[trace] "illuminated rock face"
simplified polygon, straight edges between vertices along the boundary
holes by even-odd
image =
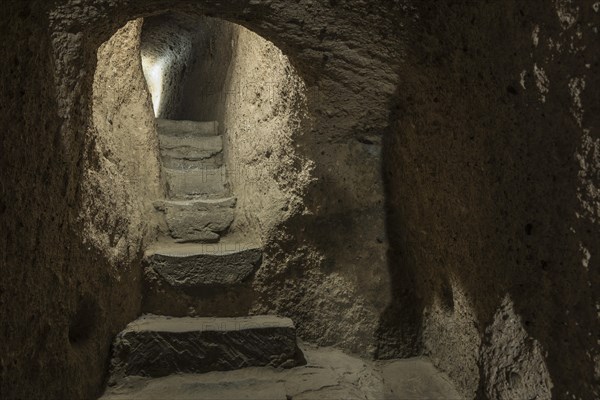
[[[145,21],[142,36],[141,54],[144,76],[148,84],[148,88],[152,96],[154,113],[157,118],[169,117],[182,92],[181,79],[185,72],[186,66],[190,65],[193,56],[194,42],[193,28],[187,29],[182,24],[187,19],[171,15],[154,18],[150,18]],[[157,26],[158,19],[162,22]]]
[[[220,120],[224,131],[224,161],[235,172],[228,180],[237,199],[232,230],[262,242],[264,260],[238,302],[245,312],[290,315],[301,338],[383,358],[427,353],[438,367],[448,372],[468,399],[484,393],[505,397],[519,393],[586,399],[599,397],[598,296],[598,141],[597,4],[578,0],[473,2],[406,1],[370,2],[345,0],[256,2],[170,1],[30,0],[3,4],[0,81],[0,179],[0,305],[0,386],[6,398],[94,398],[101,390],[111,339],[142,310],[142,250],[157,237],[155,201],[162,196],[159,146],[151,100],[143,79],[139,19],[175,9],[190,16],[207,15],[241,24],[272,43],[267,47],[239,27],[215,36],[229,40],[202,69],[228,72],[211,83],[227,89],[224,100],[210,94],[176,110],[173,100],[199,89],[186,84],[177,95],[160,97],[166,118]],[[203,307],[193,297],[177,303],[169,292],[169,301],[183,317],[189,305]],[[504,343],[517,355],[518,372],[505,363]],[[519,318],[519,325],[501,321],[503,313]],[[203,93],[221,93],[210,86]],[[287,63],[269,63],[275,57]]]

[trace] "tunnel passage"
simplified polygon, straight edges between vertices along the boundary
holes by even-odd
[[[278,290],[285,297],[309,282],[321,280],[320,274],[295,263],[318,262],[324,252],[334,252],[345,258],[347,240],[319,227],[325,220],[305,221],[303,215],[311,215],[310,208],[323,206],[307,195],[307,190],[321,190],[315,183],[327,185],[334,181],[340,167],[355,157],[362,161],[379,162],[380,150],[376,140],[358,140],[348,151],[342,147],[331,154],[319,150],[327,174],[316,178],[312,172],[316,164],[301,147],[315,144],[306,130],[315,129],[307,110],[307,95],[312,95],[294,67],[276,46],[245,28],[226,21],[171,12],[145,18],[141,36],[142,64],[157,121],[160,157],[167,201],[157,200],[154,205],[159,212],[159,236],[180,243],[219,243],[220,247],[265,245],[265,263],[251,280],[231,290],[202,289],[209,295],[201,297],[195,289],[175,290],[153,271],[147,280],[142,311],[180,316],[213,313],[224,315],[241,315],[263,309],[270,311],[271,292],[282,278],[295,288],[290,292]],[[356,165],[361,174],[354,176],[348,171],[349,186],[338,187],[340,197],[355,184],[365,185],[374,199],[383,197],[376,168]],[[374,209],[360,206],[354,213],[372,225],[375,217],[383,231],[383,203]],[[283,305],[276,311],[297,319],[319,319],[320,307],[311,315],[303,309],[292,311]],[[346,290],[347,284],[338,278],[311,295],[321,303],[321,290]],[[311,328],[298,323],[298,329],[307,337],[318,342],[324,339]],[[355,337],[357,350],[379,337],[361,333]],[[351,220],[342,214],[332,223],[347,232]],[[354,326],[359,330],[375,330],[378,310],[368,316],[372,325]],[[385,232],[380,231],[374,241],[376,248],[385,252]],[[322,233],[317,237],[306,236],[307,223]],[[209,185],[211,193],[190,193],[195,188]],[[191,178],[189,169],[203,169],[201,178]],[[386,269],[385,254],[375,254],[383,264],[379,266]],[[367,313],[362,304],[356,303],[355,312]],[[410,338],[412,349],[404,354],[415,354],[415,338]],[[341,199],[336,201],[336,207],[350,205]],[[385,346],[394,346],[394,338],[386,339]],[[385,276],[379,275],[374,282],[386,282]],[[210,202],[194,200],[198,196],[209,198]],[[352,237],[363,246],[367,245],[360,237]],[[282,271],[272,269],[279,261]],[[162,296],[156,295],[156,287],[161,287]],[[280,235],[287,230],[284,242]],[[397,354],[388,350],[388,357]],[[378,302],[384,303],[380,292]],[[348,261],[340,260],[340,267]],[[379,357],[385,353],[378,349]]]
[[[157,377],[179,373],[203,372],[264,365],[292,367],[305,363],[302,352],[296,347],[294,325],[300,330],[307,330],[284,305],[277,311],[267,310],[267,314],[289,315],[292,319],[259,314],[261,284],[274,278],[264,266],[269,267],[270,245],[281,226],[307,209],[303,195],[311,181],[317,181],[311,174],[314,162],[301,156],[297,137],[307,128],[306,86],[287,58],[271,43],[241,26],[210,18],[170,13],[146,18],[141,32],[141,62],[155,117],[164,196],[153,203],[159,217],[158,241],[149,245],[144,260],[142,313],[150,314],[134,321],[116,337],[111,364],[111,385],[131,375]],[[306,239],[289,235],[290,246],[309,247]],[[371,157],[379,155],[379,147],[360,149]],[[358,146],[372,146],[375,142],[364,139]],[[182,331],[186,334],[177,340],[170,334]],[[334,282],[339,290],[348,290],[341,282]],[[302,285],[301,270],[293,272]],[[159,365],[151,363],[158,357],[165,360]],[[318,308],[307,318],[318,318]],[[240,329],[224,328],[242,324]],[[384,232],[377,242],[383,243]],[[211,329],[206,328],[209,317]]]
[[[207,108],[193,106],[204,111],[223,103],[216,116],[172,116],[176,118],[218,120],[223,131],[224,164],[235,171],[226,178],[236,197],[233,222],[227,233],[239,233],[250,242],[259,242],[263,247],[262,265],[252,276],[250,293],[237,290],[235,313],[274,314],[292,318],[302,339],[325,345],[335,345],[370,357],[376,350],[378,318],[389,300],[390,290],[386,253],[385,210],[381,166],[381,132],[388,125],[384,92],[392,90],[393,77],[378,58],[363,64],[363,55],[352,61],[356,67],[344,68],[346,61],[327,62],[324,53],[298,53],[305,38],[292,27],[281,31],[269,26],[267,15],[257,9],[256,23],[248,23],[233,5],[215,12],[187,4],[177,9],[188,15],[217,15],[240,24],[233,36],[232,60],[222,103],[210,100]],[[114,264],[112,279],[118,282],[123,264],[135,268],[143,250],[167,230],[154,204],[165,195],[166,184],[162,170],[154,106],[150,93],[138,84],[143,77],[143,60],[137,57],[143,52],[143,22],[135,19],[120,30],[118,25],[138,15],[150,20],[162,10],[155,4],[151,10],[130,4],[119,12],[121,19],[107,21],[88,16],[96,41],[81,43],[70,33],[69,6],[56,11],[57,48],[85,45],[84,58],[68,61],[80,65],[88,74],[95,69],[94,128],[81,148],[90,149],[83,159],[87,173],[81,180],[83,208],[84,239]],[[153,282],[144,282],[142,312],[165,303],[175,315],[189,315],[192,287],[181,296],[159,281],[165,300],[152,303],[148,294]],[[57,72],[57,87],[70,88],[76,65]],[[64,90],[63,109],[71,110],[87,96],[76,97],[77,91]],[[220,302],[192,303],[198,313]],[[85,81],[79,86],[85,95]]]
[[[366,154],[376,159],[380,152],[381,139],[372,134],[370,126],[360,121],[352,128],[361,133],[355,139],[360,145],[345,148],[356,167],[351,173],[340,172],[346,165],[335,160],[341,153],[325,148],[344,142],[343,126],[352,106],[338,114],[330,108],[331,100],[322,97],[324,91],[317,94],[321,104],[308,92],[309,114],[317,119],[324,131],[339,132],[340,137],[330,136],[325,144],[318,139],[322,131],[306,124],[302,129],[317,135],[318,148],[311,148],[314,136],[294,138],[295,144],[301,144],[299,152],[315,163],[313,176],[319,183],[309,185],[304,201],[308,210],[332,214],[329,219],[296,214],[278,226],[288,235],[287,240],[266,241],[279,247],[278,257],[287,267],[283,275],[293,292],[299,282],[306,281],[306,270],[301,263],[322,257],[318,270],[332,279],[327,290],[354,285],[351,296],[390,284],[391,296],[374,296],[366,303],[373,308],[368,313],[361,309],[365,303],[347,301],[341,309],[351,310],[345,317],[364,321],[347,335],[312,324],[312,316],[301,306],[296,307],[292,301],[277,309],[308,324],[299,328],[303,335],[320,343],[344,343],[344,336],[350,340],[343,345],[383,358],[414,355],[424,351],[440,355],[438,362],[457,377],[464,392],[471,393],[482,390],[521,394],[533,391],[548,397],[552,387],[548,367],[542,357],[542,345],[534,338],[529,346],[526,331],[536,329],[531,316],[520,320],[518,307],[528,307],[504,289],[493,289],[494,296],[474,296],[486,272],[476,268],[477,274],[461,278],[461,267],[438,268],[454,257],[433,256],[424,245],[429,230],[418,230],[410,221],[436,210],[425,205],[439,197],[418,173],[398,179],[398,171],[407,166],[419,169],[417,160],[409,160],[411,152],[420,147],[419,133],[435,131],[442,122],[425,112],[424,122],[431,116],[431,128],[410,121],[415,97],[423,101],[415,81],[431,79],[407,68],[407,77],[399,80],[410,94],[404,98],[400,91],[394,94],[397,98],[385,106],[391,111],[381,129],[388,134],[383,140],[386,150],[383,168],[387,175],[385,205],[375,210],[361,202],[365,200],[348,189],[345,179],[370,191],[376,200],[379,191],[366,183],[364,171],[358,171]],[[363,230],[382,209],[388,213],[379,222],[387,220],[384,230],[390,237],[381,237],[381,225],[373,229],[376,244],[385,244],[388,239],[392,240],[389,251],[376,266],[387,265],[387,271],[361,268],[363,255],[374,246]],[[505,365],[494,358],[494,352],[507,338],[496,332],[508,329],[515,333],[515,352],[523,356],[517,364]],[[435,163],[444,159],[443,153],[436,156],[421,155],[423,162],[431,168],[430,176],[441,173]],[[315,286],[309,282],[307,299],[312,296],[317,304],[322,304],[324,285],[313,293]],[[264,306],[260,284],[273,278],[265,273],[263,281],[259,280],[257,309],[273,310],[271,305]],[[432,247],[441,250],[450,239],[457,240],[456,234],[438,234],[440,239]],[[403,192],[405,186],[422,194],[420,207]],[[183,116],[186,110],[169,105],[160,112]],[[335,281],[340,271],[349,272],[353,280],[350,285],[343,279]],[[292,58],[310,82],[312,78],[308,68]],[[325,66],[340,62],[327,53],[322,60]],[[242,213],[248,221],[243,229],[252,225],[253,212]],[[361,248],[349,258],[341,248]],[[318,312],[334,314],[335,306],[328,310],[327,302]],[[494,376],[494,365],[500,365],[506,374]],[[524,222],[526,236],[532,236],[531,222]],[[466,342],[450,352],[447,343]],[[297,239],[310,245],[298,252]],[[208,110],[217,102],[213,99],[201,110]],[[482,235],[500,235],[501,229],[497,226],[495,234],[485,231]],[[321,280],[323,275],[318,273],[307,280]],[[265,215],[254,226],[259,226],[270,217]],[[439,103],[441,98],[433,96],[430,102]],[[496,150],[487,149],[482,153],[491,152],[494,160]],[[268,148],[263,154],[268,158],[272,153]],[[491,211],[496,208],[483,198]],[[334,236],[329,229],[332,224],[336,227]],[[269,231],[258,228],[258,236]],[[457,364],[451,361],[456,356],[462,361]],[[450,233],[455,227],[444,223]],[[353,233],[338,236],[340,230]],[[351,205],[349,213],[345,203],[349,200]],[[514,87],[506,92],[515,96]],[[321,82],[320,90],[330,84]],[[462,196],[452,191],[456,200]],[[381,252],[374,251],[373,256],[381,256]],[[287,256],[294,251],[298,257]],[[453,255],[451,245],[447,250]],[[269,296],[275,286],[270,286]]]

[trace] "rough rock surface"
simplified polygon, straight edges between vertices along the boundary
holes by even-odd
[[[306,345],[300,345],[307,362],[305,366],[288,369],[250,368],[235,371],[180,375],[154,379],[135,377],[128,377],[119,381],[112,387],[108,388],[101,400],[161,400],[165,398],[176,400],[222,399],[275,400],[295,399],[300,400],[347,400],[351,399],[372,400],[458,400],[462,399],[449,382],[448,377],[436,370],[428,359],[421,358],[375,363],[352,356],[331,348],[316,348]]]
[[[514,306],[510,299],[506,298],[494,317],[494,323],[487,328],[481,355],[481,364],[483,371],[483,379],[487,382],[485,396],[491,399],[506,400],[532,398],[539,399],[552,399],[551,389],[553,385],[549,376],[545,360],[539,342],[529,337],[523,326],[521,318],[515,313]]]
[[[4,399],[72,399],[95,398],[102,388],[111,338],[139,314],[141,301],[140,264],[145,244],[156,236],[151,202],[160,194],[158,148],[150,99],[143,77],[139,55],[141,21],[122,22],[102,35],[88,35],[86,41],[89,51],[76,50],[81,36],[50,27],[48,2],[37,1],[4,2],[0,25],[1,36],[0,53],[9,61],[0,63],[0,192],[0,338],[0,396]],[[68,84],[59,77],[69,75]]]
[[[381,371],[383,380],[386,387],[392,394],[391,396],[386,396],[385,399],[414,400],[421,400],[425,399],[434,400],[440,399],[451,400],[458,400],[463,398],[456,390],[453,383],[446,374],[442,373],[434,367],[430,360],[423,358],[409,358],[409,359],[385,361],[378,364]]]
[[[144,271],[142,312],[161,315],[182,316],[205,316],[228,317],[249,315],[250,310],[254,296],[250,281],[241,284],[211,287],[204,286],[200,290],[186,291],[179,287],[174,286],[150,267],[146,267]]]
[[[228,229],[233,221],[236,198],[225,198],[214,200],[166,201],[158,201],[154,203],[156,209],[160,210],[164,213],[170,236],[176,239],[177,242],[214,241],[219,239],[219,234]]]
[[[167,183],[167,194],[170,198],[191,199],[199,197],[214,198],[220,198],[227,197],[230,192],[228,188],[227,175],[227,170],[223,167],[214,168],[212,167],[201,167],[187,170],[163,168],[164,177]]]
[[[153,27],[153,18],[144,19],[144,28],[142,34],[142,41],[141,52],[144,69],[144,75],[152,94],[153,110],[156,117],[169,118],[171,111],[183,92],[183,87],[180,82],[191,60],[192,39],[184,28],[180,26],[178,19],[173,19],[171,24],[161,27],[159,35],[155,35]]]
[[[207,167],[220,167],[223,163],[223,152],[222,137],[218,136],[191,138],[182,138],[159,135],[161,153],[162,165],[168,168],[175,169],[187,169]]]
[[[176,318],[160,316],[145,315],[132,322],[117,336],[113,345],[113,357],[111,361],[111,370],[112,378],[133,375],[158,377],[180,373],[198,373],[212,371],[223,371],[255,366],[292,367],[302,363],[302,356],[296,344],[295,327],[290,319],[271,316],[262,316],[231,318]]]
[[[600,232],[597,215],[600,183],[598,70],[600,9],[588,1],[566,0],[551,2],[533,1],[413,3],[419,19],[406,27],[411,36],[411,50],[400,68],[395,98],[390,107],[391,130],[385,141],[384,170],[388,195],[390,246],[390,271],[399,322],[405,309],[413,308],[415,317],[405,323],[422,326],[424,349],[438,367],[450,374],[466,397],[591,399],[600,397],[600,376],[594,373],[599,358]]]
[[[0,160],[0,305],[0,385],[4,398],[93,398],[101,387],[111,338],[139,309],[141,247],[152,235],[138,188],[147,189],[158,173],[158,147],[127,143],[125,160],[109,137],[150,139],[154,126],[136,54],[138,43],[134,34],[110,51],[116,63],[96,69],[98,49],[129,21],[175,9],[191,15],[210,15],[241,24],[272,42],[282,53],[251,40],[241,44],[229,79],[214,82],[259,83],[239,98],[252,99],[227,116],[238,151],[230,154],[242,172],[247,164],[264,177],[263,184],[251,186],[239,211],[266,210],[245,223],[265,238],[265,262],[257,274],[254,310],[273,310],[293,317],[303,337],[382,357],[427,353],[438,367],[448,372],[466,397],[511,386],[488,380],[483,364],[503,366],[506,360],[485,348],[490,329],[508,296],[527,338],[538,342],[555,398],[600,398],[600,346],[597,341],[600,270],[599,191],[598,4],[584,0],[520,0],[465,2],[421,0],[375,2],[344,0],[318,2],[306,0],[219,2],[204,0],[128,0],[5,1],[1,21]],[[119,80],[99,86],[113,105],[99,116],[119,131],[93,130],[94,74],[103,70]],[[293,94],[305,84],[307,121],[292,116],[303,104]],[[259,117],[267,139],[240,145],[254,129]],[[536,360],[529,346],[517,346],[527,360]],[[285,54],[290,65],[266,62]],[[219,66],[223,53],[206,62]],[[144,136],[126,135],[147,126]],[[244,51],[255,61],[244,65]],[[267,71],[278,71],[269,85]],[[535,361],[533,375],[544,372]],[[152,168],[136,168],[149,160]]]
[[[218,121],[201,121],[179,120],[174,120],[158,118],[156,120],[158,134],[167,138],[187,138],[199,136],[215,136],[219,134]]]
[[[173,287],[192,293],[196,293],[204,288],[209,287],[235,285],[243,283],[253,274],[260,265],[262,258],[262,249],[249,246],[243,246],[238,250],[230,250],[222,245],[215,246],[198,244],[194,246],[185,247],[178,253],[169,252],[169,248],[159,248],[149,253],[146,257],[146,264]]]

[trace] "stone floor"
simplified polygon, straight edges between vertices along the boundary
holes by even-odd
[[[249,368],[233,371],[175,375],[153,379],[138,377],[128,377],[108,388],[101,400],[201,400],[249,399],[264,400],[323,400],[344,399],[421,400],[462,399],[446,375],[436,370],[427,358],[384,361],[369,361],[348,355],[339,350],[330,348],[319,348],[306,344],[299,344],[308,363],[304,366],[290,369],[256,368]]]

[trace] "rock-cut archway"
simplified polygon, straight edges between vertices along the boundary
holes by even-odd
[[[257,273],[256,312],[272,311],[294,316],[304,337],[325,344],[335,344],[363,354],[373,354],[377,347],[379,316],[390,300],[387,255],[384,194],[381,176],[381,138],[388,125],[386,98],[392,94],[395,75],[385,60],[391,56],[386,44],[373,45],[372,33],[354,34],[345,41],[353,45],[339,47],[340,34],[321,29],[316,35],[307,35],[307,24],[323,25],[332,16],[299,8],[260,4],[220,7],[211,3],[202,4],[181,2],[176,10],[193,15],[212,15],[247,26],[276,45],[289,60],[288,70],[281,71],[287,83],[304,87],[301,96],[291,95],[285,98],[287,108],[298,110],[306,107],[305,115],[287,116],[283,113],[277,117],[294,128],[294,136],[281,141],[244,141],[244,136],[256,128],[246,120],[237,130],[231,129],[231,138],[247,147],[240,147],[236,168],[251,178],[256,195],[247,205],[258,210],[274,209],[284,218],[274,218],[268,213],[253,221],[256,216],[245,212],[249,224],[261,225],[258,234],[267,248],[264,267]],[[59,25],[64,32],[63,42],[81,46],[83,58],[74,60],[88,65],[94,40],[81,43],[68,33],[70,27],[85,24],[100,42],[115,30],[115,23],[108,21],[103,12],[96,15],[84,15],[78,20],[61,19]],[[157,2],[146,6],[134,2],[109,8],[113,22],[166,11]],[[58,79],[66,82],[74,78],[59,74]],[[313,18],[296,18],[309,12]],[[286,196],[273,196],[273,191],[279,191]],[[363,52],[363,47],[369,47],[370,55]],[[310,181],[304,193],[301,188]]]
[[[297,70],[279,48],[246,28],[221,20],[172,12],[145,18],[139,35],[141,20],[131,22],[113,36],[112,51],[118,55],[132,32],[138,32],[139,47],[132,47],[134,59],[139,57],[150,94],[145,96],[145,119],[149,114],[147,98],[152,98],[152,111],[157,118],[158,151],[166,200],[153,200],[154,207],[164,214],[157,245],[151,245],[145,262],[142,312],[169,316],[230,316],[267,313],[292,317],[302,337],[320,344],[337,344],[365,355],[395,356],[394,345],[388,334],[384,353],[378,346],[378,318],[389,300],[387,272],[385,218],[381,177],[381,138],[373,131],[356,140],[330,137],[348,128],[319,127],[321,108],[330,110],[340,98],[326,96],[326,91],[311,92]],[[223,248],[230,254],[236,253],[235,267],[249,270],[232,281],[217,274],[211,265],[217,265],[221,275],[230,266],[206,259],[206,253]],[[94,88],[104,85],[109,99],[118,87],[124,96],[130,90],[125,82],[98,82],[98,68]],[[219,145],[206,157],[197,155],[210,149],[202,147],[218,139]],[[116,359],[115,374],[125,373],[125,361]],[[416,341],[403,348],[403,355],[416,353]],[[106,70],[121,70],[120,65],[110,58]],[[364,258],[370,258],[371,271],[362,268]],[[157,147],[145,147],[155,161]],[[216,183],[206,176],[218,170]],[[95,96],[94,111],[102,101],[101,96]],[[120,102],[112,102],[118,112],[131,113],[120,109]],[[262,259],[250,260],[254,253],[262,253]],[[341,329],[322,331],[333,324]],[[213,226],[200,232],[198,225]],[[186,255],[173,261],[177,252]],[[200,170],[203,180],[194,178]],[[106,59],[100,51],[98,61]],[[339,310],[345,313],[340,321]]]
[[[143,312],[143,251],[157,239],[155,201],[164,191],[152,100],[146,87],[139,53],[143,19],[174,12],[236,23],[274,44],[306,86],[304,98],[290,98],[306,105],[306,118],[290,121],[299,128],[290,138],[293,152],[252,145],[237,153],[260,178],[271,178],[248,207],[277,210],[283,221],[253,212],[239,218],[254,228],[264,248],[264,260],[254,277],[248,313],[291,316],[302,339],[380,358],[424,353],[457,382],[464,397],[519,398],[598,398],[598,260],[598,138],[598,5],[583,0],[479,1],[396,0],[379,2],[356,0],[126,0],[5,1],[0,19],[0,86],[0,224],[0,327],[0,387],[5,398],[94,398],[104,385],[112,338]],[[271,191],[289,193],[288,201],[261,203]],[[285,160],[286,169],[270,168],[268,160]],[[96,83],[114,81],[112,88]]]
[[[52,145],[60,149],[61,185],[57,186],[73,231],[72,258],[86,260],[64,285],[66,313],[76,319],[82,300],[92,298],[98,311],[93,324],[86,324],[85,344],[80,340],[76,346],[57,344],[79,385],[70,387],[74,397],[84,397],[98,388],[104,366],[92,360],[107,359],[109,347],[107,340],[142,311],[140,280],[143,250],[158,233],[152,229],[155,193],[161,193],[156,178],[159,173],[159,144],[155,136],[147,134],[153,124],[151,98],[142,90],[141,65],[129,62],[103,44],[121,38],[128,47],[135,48],[142,26],[136,19],[173,11],[215,17],[242,25],[273,43],[287,58],[295,74],[305,82],[305,99],[291,96],[288,102],[306,104],[306,117],[285,121],[301,127],[291,141],[292,154],[279,147],[258,152],[251,143],[244,153],[260,178],[271,177],[275,184],[260,189],[287,192],[291,197],[267,204],[286,217],[285,223],[264,216],[258,232],[265,245],[264,267],[256,274],[254,313],[275,313],[293,317],[303,338],[322,344],[331,344],[369,356],[376,351],[378,318],[390,300],[381,161],[381,137],[388,127],[388,100],[394,91],[398,53],[395,23],[382,19],[375,30],[364,24],[367,10],[347,8],[342,21],[332,5],[276,4],[268,2],[237,2],[230,4],[208,1],[105,2],[96,4],[66,1],[53,5],[48,11],[50,35],[47,51],[53,81],[51,98],[57,126]],[[93,87],[97,75],[117,80],[122,86],[110,88]],[[123,105],[146,109],[142,119],[135,123]],[[101,55],[123,67],[115,69],[97,62]],[[311,181],[304,193],[296,190],[298,181]],[[284,159],[283,169],[262,160]],[[314,167],[309,174],[303,174],[305,160]],[[80,367],[93,364],[93,370]]]

